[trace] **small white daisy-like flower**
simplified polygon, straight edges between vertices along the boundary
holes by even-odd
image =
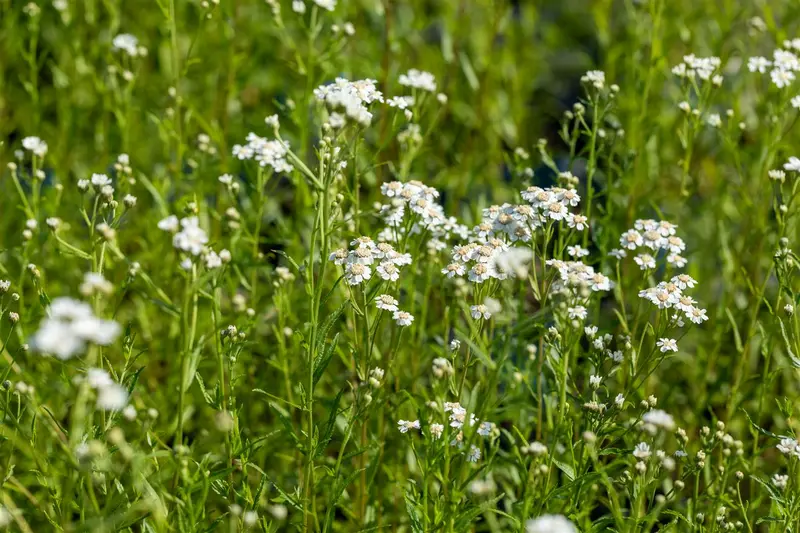
[[[632,229],[625,232],[620,238],[620,245],[623,249],[634,250],[638,247],[642,246],[644,242],[642,235],[637,231]]]
[[[410,326],[414,320],[414,316],[409,313],[405,311],[398,310],[393,312],[393,318],[397,325],[404,327]]]
[[[623,395],[622,394],[618,394],[615,398],[614,402],[615,404],[618,408],[622,408],[623,405],[625,400]]]
[[[399,280],[399,270],[393,262],[389,261],[382,261],[376,269],[380,278],[384,280],[393,282]]]
[[[602,378],[600,376],[596,375],[591,375],[589,379],[590,385],[593,388],[599,388],[602,382]]]
[[[576,258],[580,258],[585,257],[589,255],[589,251],[587,249],[583,248],[579,245],[573,246],[567,246],[567,252],[569,256]]]
[[[401,433],[407,433],[411,429],[415,429],[420,430],[420,424],[419,420],[410,421],[404,420],[398,420],[398,428]]]
[[[363,283],[371,278],[372,272],[369,266],[358,263],[347,263],[345,266],[345,280],[350,285],[357,285]]]
[[[774,474],[772,478],[772,482],[780,491],[785,489],[789,479],[789,475]]]
[[[624,248],[622,249],[612,249],[609,253],[609,255],[617,259],[622,259],[626,257],[627,253]]]
[[[438,440],[441,437],[444,430],[444,426],[442,424],[434,423],[429,426],[431,436],[434,440]]]
[[[398,301],[389,295],[384,294],[376,297],[375,300],[376,307],[379,309],[393,312],[398,310]]]
[[[634,457],[641,460],[649,458],[651,454],[651,449],[647,443],[642,442],[637,444],[633,452]]]
[[[485,437],[490,435],[495,426],[492,422],[482,422],[479,427],[477,431],[478,434]]]
[[[570,319],[579,320],[584,320],[587,316],[587,309],[583,306],[577,305],[579,306],[570,307],[566,310]]]
[[[470,306],[470,310],[472,318],[476,320],[485,319],[489,319],[492,315],[486,305],[481,304],[477,305]]]
[[[677,341],[673,339],[667,338],[661,338],[655,343],[662,353],[670,352],[677,352],[678,350]]]
[[[643,253],[634,257],[634,260],[641,270],[655,269],[656,265],[655,259],[649,254]]]

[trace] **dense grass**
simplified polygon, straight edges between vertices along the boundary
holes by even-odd
[[[0,371],[2,378],[0,441],[0,522],[13,531],[399,531],[568,533],[572,531],[793,531],[800,528],[800,445],[795,441],[800,341],[796,271],[798,143],[800,48],[800,10],[794,1],[622,0],[392,2],[376,0],[131,2],[85,0],[36,3],[0,0]]]

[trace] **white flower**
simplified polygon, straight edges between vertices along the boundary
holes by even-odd
[[[638,264],[641,270],[655,269],[656,265],[655,259],[649,254],[643,253],[634,257],[634,261]]]
[[[788,475],[773,474],[772,481],[776,488],[783,490],[785,489],[789,479]]]
[[[480,449],[476,446],[471,444],[469,453],[467,457],[467,460],[474,463],[478,461],[481,457],[481,453]]]
[[[52,355],[60,359],[68,359],[84,350],[87,343],[92,343],[102,345],[110,345],[122,331],[119,324],[113,321],[102,320],[94,316],[91,308],[88,304],[69,298],[63,297],[54,299],[48,308],[48,315],[40,324],[39,330],[32,336],[31,341],[32,346],[36,351]]]
[[[587,309],[583,306],[577,305],[579,306],[570,307],[567,309],[568,315],[570,319],[584,320],[587,316]]]
[[[618,408],[622,408],[623,405],[625,400],[623,395],[620,392],[615,398],[614,402]]]
[[[763,57],[758,56],[756,57],[752,57],[748,59],[748,71],[753,72],[766,73],[766,70],[772,65],[771,61]]]
[[[376,297],[375,300],[376,307],[379,309],[393,312],[398,310],[398,301],[389,295],[384,294]]]
[[[474,305],[470,307],[471,317],[476,320],[483,319],[487,319],[491,318],[492,314],[488,309],[486,305],[481,304],[479,305]]]
[[[210,251],[206,256],[205,260],[206,264],[206,268],[210,269],[214,269],[218,268],[222,266],[223,262],[220,256],[214,251]]]
[[[429,426],[429,428],[431,435],[434,440],[438,440],[441,436],[445,427],[441,424],[435,423]]]
[[[345,266],[345,280],[350,285],[358,285],[370,279],[372,274],[370,267],[359,263],[347,263]]]
[[[419,420],[412,421],[400,420],[398,422],[398,428],[401,433],[407,433],[411,429],[415,429],[420,430],[420,424]]]
[[[306,12],[306,7],[305,3],[301,0],[293,0],[292,5],[292,9],[295,13],[300,14],[302,14]]]
[[[678,350],[677,341],[673,339],[667,338],[661,338],[656,342],[656,346],[659,347],[661,352],[664,353],[671,351],[676,353]]]
[[[382,261],[376,269],[380,278],[384,280],[391,281],[397,281],[399,278],[399,270],[393,262],[389,261]]]
[[[525,525],[525,533],[579,533],[574,524],[562,515],[542,515],[540,517],[527,521]]]
[[[43,157],[47,153],[48,149],[47,143],[38,137],[30,136],[23,138],[22,143],[23,148],[31,152],[35,155],[39,157]]]
[[[791,171],[800,172],[800,160],[796,157],[792,156],[787,163],[782,167],[787,171]]]
[[[634,457],[638,459],[646,459],[650,457],[651,453],[651,449],[647,443],[642,442],[637,444],[633,452]]]
[[[479,426],[477,433],[480,435],[485,437],[490,435],[495,426],[492,422],[482,422]]]
[[[393,313],[393,318],[397,325],[405,327],[410,326],[414,320],[414,316],[407,312],[398,310]]]
[[[782,453],[788,455],[793,455],[800,458],[800,444],[794,439],[788,437],[784,437],[776,447]]]
[[[391,107],[397,108],[403,110],[404,110],[414,105],[414,98],[411,96],[397,96],[389,99],[385,102]]]
[[[104,410],[120,410],[126,407],[128,400],[128,394],[125,388],[116,383],[113,383],[103,386],[98,389],[97,400],[97,407]]]
[[[589,71],[581,77],[581,81],[585,83],[589,83],[593,85],[596,89],[603,89],[605,82],[605,73],[597,70],[592,70],[594,71]]]
[[[159,221],[157,225],[159,229],[173,233],[177,232],[180,224],[178,219],[176,215],[171,215]]]
[[[632,229],[625,232],[620,238],[620,245],[623,249],[634,250],[638,247],[642,246],[644,241],[642,235],[637,231]]]
[[[399,81],[400,85],[407,86],[430,92],[436,92],[437,85],[433,74],[415,69],[411,69],[405,74],[400,74]]]
[[[176,249],[184,251],[196,256],[200,254],[208,241],[208,237],[205,231],[199,225],[199,219],[195,216],[184,218],[180,220],[181,230],[173,236],[173,245]]]
[[[112,41],[112,46],[115,50],[119,50],[123,51],[132,57],[138,57],[140,50],[138,46],[138,39],[134,36],[130,34],[117,34]]]
[[[675,425],[673,417],[664,411],[659,409],[649,411],[643,415],[642,419],[644,423],[663,428],[668,431],[672,431],[675,427]]]
[[[791,106],[795,109],[800,109],[800,96],[794,96],[790,101]]]
[[[580,258],[585,257],[589,255],[589,250],[582,248],[579,244],[574,246],[567,246],[567,252],[571,257]]]
[[[589,380],[591,388],[599,388],[602,382],[602,378],[600,376],[596,375],[591,375]]]

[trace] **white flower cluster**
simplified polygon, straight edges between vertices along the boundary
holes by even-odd
[[[147,52],[145,48],[138,45],[138,38],[130,34],[117,34],[112,41],[112,47],[116,50],[123,51],[131,57],[145,56]]]
[[[451,446],[462,446],[464,437],[462,429],[467,420],[467,410],[456,402],[444,402],[444,412],[449,413],[448,418],[448,425],[458,431],[458,432],[450,443]],[[472,427],[479,423],[477,434],[483,437],[489,437],[495,429],[495,424],[488,422],[481,422],[476,418],[474,414],[470,414],[469,421],[469,426]],[[401,433],[406,433],[411,429],[421,430],[421,426],[419,420],[412,421],[402,420],[398,420],[398,428]],[[444,431],[444,425],[437,423],[430,423],[429,428],[430,436],[435,440],[440,439]],[[466,455],[469,462],[477,462],[481,456],[480,448],[473,444]]]
[[[87,372],[87,381],[90,387],[97,391],[97,407],[104,410],[121,410],[126,407],[128,399],[128,394],[126,389],[114,381],[105,370],[96,368],[90,368]]]
[[[684,313],[685,318],[696,324],[700,324],[708,320],[706,310],[696,306],[697,301],[682,292],[688,288],[692,288],[696,285],[696,281],[690,276],[685,274],[681,274],[673,277],[667,282],[660,282],[657,286],[639,291],[639,296],[649,301],[660,309],[667,309],[674,308],[678,311]]]
[[[35,155],[39,157],[44,157],[48,150],[48,144],[40,138],[35,136],[29,136],[22,139],[22,144],[23,148],[31,152]]]
[[[604,71],[594,70],[585,73],[581,78],[581,82],[590,84],[597,89],[604,89],[606,79]]]
[[[672,73],[680,78],[691,79],[699,79],[703,81],[707,81],[711,80],[715,85],[720,85],[722,81],[722,75],[714,75],[721,65],[721,61],[719,57],[697,57],[693,54],[683,56],[683,61],[677,65],[672,69]]]
[[[591,291],[598,292],[611,290],[612,286],[611,280],[606,276],[601,273],[595,271],[593,267],[578,261],[565,261],[554,259],[546,260],[546,265],[557,269],[562,283],[567,288],[579,289],[588,287]]]
[[[110,344],[121,334],[121,327],[117,322],[98,318],[94,316],[91,306],[83,302],[66,297],[60,297],[52,301],[47,310],[48,316],[41,321],[38,331],[31,337],[31,344],[34,349],[39,352],[52,355],[63,360],[69,359],[75,355],[84,351],[87,343],[91,343],[105,346]]]
[[[766,73],[768,69],[772,83],[777,87],[782,88],[789,86],[796,78],[796,72],[800,71],[800,60],[795,52],[779,48],[774,50],[772,59],[771,60],[761,56],[757,56],[749,58],[748,63],[748,68],[750,72]],[[785,47],[791,49],[800,50],[800,46],[795,46],[795,44],[800,44],[800,40],[796,40],[783,42]]]
[[[371,122],[373,115],[368,109],[368,105],[376,101],[383,102],[383,95],[376,87],[376,80],[368,79],[352,81],[342,78],[337,78],[334,83],[320,86],[314,90],[314,96],[321,102],[325,103],[332,112],[329,121],[330,125],[335,128],[344,126],[346,117],[364,126],[368,126]],[[343,111],[344,115],[337,112]]]
[[[681,254],[686,248],[684,241],[676,235],[676,226],[666,221],[658,221],[650,219],[640,219],[635,221],[634,228],[626,231],[620,237],[620,249],[614,249],[609,254],[619,259],[626,256],[628,251],[633,251],[643,247],[653,252],[652,254],[646,251],[635,256],[634,260],[642,270],[653,270],[656,266],[656,259],[654,255],[663,249],[666,253],[666,259],[668,263],[678,268],[682,268],[687,264],[687,260]]]
[[[173,233],[173,245],[176,249],[196,257],[200,256],[208,269],[215,269],[232,260],[231,253],[225,248],[218,253],[206,246],[208,242],[208,235],[200,226],[198,217],[194,216],[184,218],[179,220],[175,215],[171,215],[158,222],[158,228],[164,231]],[[182,269],[191,270],[192,260],[186,257],[181,264]]]
[[[388,182],[381,185],[381,192],[390,202],[379,207],[379,214],[383,219],[387,226],[379,235],[379,241],[397,242],[406,230],[406,211],[411,211],[413,219],[409,234],[425,234],[431,236],[427,244],[429,249],[438,251],[446,248],[446,242],[455,235],[463,239],[467,239],[468,229],[464,226],[458,223],[454,217],[446,217],[442,206],[438,203],[439,193],[435,188],[428,187],[424,183],[414,180],[404,183],[397,181]]]
[[[400,267],[411,264],[412,260],[410,254],[397,252],[390,244],[384,242],[376,243],[370,238],[361,236],[350,243],[353,248],[348,250],[344,248],[336,250],[329,255],[329,260],[344,268],[345,281],[351,286],[363,283],[371,279],[373,273],[371,266],[378,261],[378,265],[375,270],[380,278],[386,281],[394,282],[399,279]],[[392,305],[387,301],[385,305]]]
[[[282,173],[290,173],[295,168],[287,162],[288,145],[285,141],[277,140],[268,140],[250,132],[246,138],[247,143],[244,145],[237,144],[233,146],[232,155],[240,160],[255,160],[263,167],[270,166],[275,172]]]
[[[436,92],[437,86],[434,75],[428,72],[415,69],[409,69],[407,73],[399,75],[399,81],[400,85],[422,90],[429,92]]]

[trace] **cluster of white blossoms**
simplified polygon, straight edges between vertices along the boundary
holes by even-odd
[[[121,332],[121,327],[117,322],[98,318],[94,315],[91,306],[83,302],[67,297],[60,297],[51,302],[47,310],[47,317],[43,319],[37,331],[30,340],[32,348],[41,353],[52,355],[64,361],[84,351],[88,343],[106,346],[114,342]]]
[[[397,252],[391,244],[383,242],[375,243],[371,238],[362,236],[350,242],[351,249],[341,248],[334,251],[329,255],[329,260],[344,268],[345,281],[352,286],[361,284],[371,279],[373,272],[373,265],[378,262],[375,272],[382,280],[393,282],[398,281],[401,267],[411,264],[412,260],[410,254]]]
[[[796,78],[796,72],[800,71],[800,60],[795,52],[789,51],[793,49],[796,51],[800,50],[800,40],[796,39],[791,41],[785,41],[784,44],[785,49],[775,49],[771,60],[761,56],[757,56],[749,58],[748,63],[748,68],[751,72],[755,72],[763,74],[768,71],[773,84],[780,89],[784,88],[792,84]]]
[[[436,92],[437,86],[434,75],[428,72],[415,69],[409,69],[407,73],[399,75],[399,83],[400,85],[422,90],[429,92]]]
[[[105,370],[96,368],[90,368],[87,372],[86,380],[90,387],[97,391],[97,407],[104,410],[121,410],[126,407],[128,399],[128,394],[126,389],[114,381],[111,377]]]
[[[478,426],[476,433],[483,437],[487,437],[491,436],[496,427],[495,424],[486,421],[482,422],[471,413],[467,422],[467,410],[457,402],[444,402],[444,413],[448,414],[447,424],[457,432],[449,445],[461,448],[464,440],[463,429],[464,424],[468,422],[470,427]],[[406,433],[411,429],[421,430],[421,425],[419,420],[410,421],[406,420],[398,420],[398,428],[401,433]],[[444,424],[436,423],[430,423],[428,426],[428,433],[433,440],[438,440],[443,435],[445,428]],[[468,462],[477,462],[481,456],[480,448],[473,444],[466,454]]]
[[[581,82],[591,84],[595,88],[599,90],[604,88],[606,79],[605,72],[597,70],[593,70],[591,71],[587,71],[581,78]]]
[[[373,115],[369,110],[368,106],[374,102],[384,102],[383,95],[376,87],[376,80],[370,79],[351,81],[344,78],[336,78],[335,82],[314,89],[314,95],[318,101],[323,102],[329,109],[331,113],[328,122],[333,128],[339,128],[344,126],[348,118],[363,126],[367,126],[371,123]]]
[[[527,276],[528,266],[532,259],[532,253],[529,247],[516,247],[511,245],[519,242],[526,243],[532,240],[537,229],[551,222],[565,223],[569,228],[581,231],[587,228],[589,222],[585,216],[571,212],[570,208],[578,206],[581,196],[573,189],[557,187],[545,188],[532,186],[521,192],[522,198],[529,204],[515,205],[509,204],[495,205],[483,210],[481,223],[474,227],[469,237],[470,243],[455,246],[452,251],[452,262],[442,269],[442,273],[450,278],[467,275],[468,279],[474,283],[482,283],[490,279],[505,280],[509,274],[521,277]],[[611,288],[607,277],[595,273],[592,268],[584,265],[584,272],[591,278],[596,278],[595,286]],[[582,255],[583,248],[578,247],[573,250],[577,255]],[[560,262],[554,266],[560,267],[568,264]]]
[[[708,320],[707,311],[696,306],[697,302],[683,292],[687,289],[694,288],[697,282],[690,276],[685,274],[680,274],[665,282],[660,282],[657,286],[639,291],[639,296],[649,301],[660,309],[667,309],[674,308],[676,312],[675,320],[681,325],[681,321],[678,312],[682,313],[685,318],[696,324],[700,324]]]
[[[388,202],[377,207],[380,215],[387,227],[377,236],[380,241],[391,242],[398,242],[405,233],[410,221],[409,235],[424,234],[429,237],[427,244],[429,249],[437,251],[444,249],[448,240],[455,236],[465,239],[469,233],[467,227],[462,225],[453,217],[446,217],[443,208],[438,202],[440,194],[436,189],[416,180],[404,183],[397,181],[388,182],[381,185],[381,192]],[[407,211],[411,212],[411,221],[406,218]]]
[[[34,136],[30,136],[23,138],[22,143],[23,148],[31,152],[36,156],[40,157],[44,157],[48,150],[48,145],[45,141],[38,137]]]
[[[672,69],[672,73],[680,78],[689,79],[698,79],[702,81],[710,81],[715,85],[720,85],[723,79],[721,75],[715,74],[721,66],[721,61],[719,57],[698,57],[693,54],[683,56],[683,61],[677,65]]]
[[[146,48],[139,46],[138,38],[130,34],[123,33],[115,36],[112,41],[112,45],[113,49],[121,51],[132,57],[146,56],[147,52]]]
[[[656,259],[659,251],[663,250],[666,254],[666,259],[668,263],[678,268],[682,268],[687,264],[687,260],[681,254],[686,248],[684,241],[676,235],[676,226],[666,221],[658,221],[650,219],[640,219],[635,221],[634,228],[626,231],[620,237],[620,248],[611,250],[610,255],[619,259],[624,258],[629,251],[635,251],[641,248],[647,249],[635,255],[634,260],[641,270],[651,270],[656,268]]]
[[[546,260],[546,265],[557,269],[559,274],[560,281],[563,287],[577,291],[584,288],[587,288],[594,292],[603,292],[611,290],[612,286],[611,280],[600,272],[596,272],[593,267],[582,262],[576,261],[566,261],[555,259]]]
[[[200,227],[199,217],[193,216],[178,219],[176,215],[171,215],[158,222],[158,228],[166,232],[173,233],[173,247],[194,257],[200,257],[208,269],[220,268],[224,263],[230,262],[232,258],[231,253],[225,248],[218,253],[206,246],[208,242],[208,236],[204,229]],[[181,267],[187,270],[192,269],[192,258],[186,257],[181,263]]]
[[[287,161],[288,145],[285,141],[275,139],[268,140],[257,135],[251,132],[247,136],[245,145],[235,144],[232,149],[232,155],[240,160],[255,160],[262,167],[271,167],[275,172],[282,173],[290,173],[295,168]]]

